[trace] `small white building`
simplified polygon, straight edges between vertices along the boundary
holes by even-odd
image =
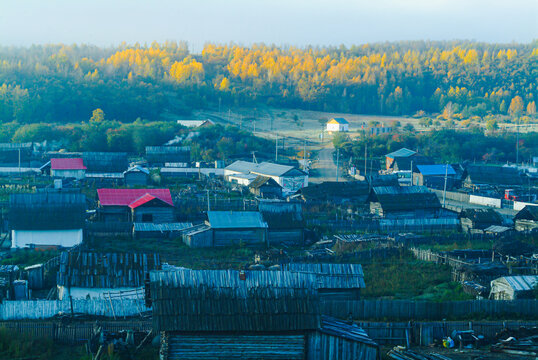
[[[332,118],[327,122],[326,126],[326,130],[329,132],[348,132],[349,130],[349,125],[348,121],[343,118]]]
[[[534,298],[538,283],[538,275],[527,275],[525,276],[509,276],[501,277],[491,281],[491,291],[489,297],[490,299],[499,300],[510,300],[530,298]]]
[[[82,179],[85,177],[86,167],[83,163],[83,158],[54,158],[50,160],[51,176],[55,177],[68,178]]]

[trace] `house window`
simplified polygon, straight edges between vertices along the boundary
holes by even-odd
[[[142,214],[142,222],[153,222],[153,214]]]

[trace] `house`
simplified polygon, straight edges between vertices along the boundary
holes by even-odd
[[[318,293],[321,301],[328,300],[359,300],[361,289],[365,288],[364,273],[360,264],[356,264],[304,263],[291,263],[283,265],[283,271],[297,272],[303,274],[311,274],[316,278]]]
[[[97,189],[98,194],[99,204],[98,214],[101,221],[110,222],[128,222],[159,223],[171,223],[175,222],[174,207],[171,195],[169,189],[106,189]]]
[[[343,118],[332,118],[327,122],[326,127],[326,131],[331,132],[348,132],[349,130],[349,122]]]
[[[159,254],[131,253],[107,253],[70,251],[60,253],[59,268],[57,275],[58,300],[65,300],[70,296],[74,299],[103,298],[107,299],[114,298],[137,298],[143,300],[144,296],[144,284],[151,270],[161,270],[161,262]]]
[[[318,184],[308,184],[310,185],[299,190],[302,200],[309,202],[327,202],[339,204],[350,202],[353,203],[364,203],[367,201],[370,191],[370,187],[367,181],[334,182],[329,181]]]
[[[268,227],[267,232],[269,245],[279,245],[283,244],[290,245],[304,245],[304,232],[305,224],[302,212],[302,207],[300,203],[296,202],[290,202],[275,200],[264,199],[259,201],[259,210]]]
[[[262,198],[273,199],[277,199],[282,197],[282,186],[280,185],[272,178],[267,177],[258,175],[248,186],[251,193],[256,196]]]
[[[468,165],[464,175],[463,186],[471,188],[476,188],[485,185],[506,185],[510,186],[515,185],[523,185],[523,178],[517,168],[500,166],[478,165]]]
[[[238,160],[228,166],[224,170],[224,175],[226,179],[228,179],[239,174],[262,176],[271,178],[277,182],[282,188],[283,195],[293,194],[302,188],[308,186],[308,175],[304,172],[290,165],[284,165],[267,162],[263,162],[259,164],[245,161]]]
[[[83,239],[83,232],[85,221],[85,215],[87,207],[85,195],[75,193],[58,193],[47,192],[32,194],[10,194],[10,202],[9,223],[13,248],[28,247],[70,247],[80,244]]]
[[[252,211],[207,211],[208,220],[205,223],[211,228],[212,236],[212,246],[229,246],[242,244],[245,245],[267,244],[267,224],[264,220],[260,212]]]
[[[404,187],[394,186],[384,186],[380,187],[373,187],[372,197],[370,204],[370,212],[381,217],[416,218],[433,217],[439,213],[441,209],[441,205],[436,195],[423,186],[408,186]]]
[[[412,181],[413,185],[424,186],[436,189],[444,189],[445,185],[445,177],[446,179],[446,189],[449,190],[453,188],[457,183],[456,172],[450,165],[416,165],[417,172],[413,172],[413,179]]]
[[[189,128],[197,128],[215,125],[215,123],[209,119],[204,119],[206,120],[177,120],[177,124]]]
[[[361,328],[351,322],[347,322],[320,315],[315,274],[281,271],[192,270],[180,269],[176,271],[154,271],[150,273],[150,299],[153,306],[153,328],[162,334],[160,354],[163,359],[173,360],[210,359],[263,359],[350,360],[354,359],[379,360],[379,348]]]
[[[462,229],[464,232],[475,233],[483,233],[485,229],[493,225],[503,225],[503,219],[501,215],[492,209],[471,209],[464,209],[460,214],[460,220]]]
[[[146,146],[146,159],[150,165],[156,165],[172,167],[187,167],[190,162],[190,146]]]
[[[83,158],[52,158],[50,161],[50,168],[51,176],[56,177],[82,179],[85,177],[86,167],[83,163]]]
[[[398,150],[385,155],[386,163],[386,168],[387,170],[391,168],[395,160],[399,158],[409,158],[414,156],[418,153],[414,151],[406,148],[402,148]]]
[[[536,298],[536,289],[538,285],[538,275],[528,275],[524,276],[504,276],[491,281],[491,291],[489,297],[490,299],[499,300],[533,299]]]
[[[96,173],[115,174],[124,172],[128,167],[128,162],[127,153],[123,152],[83,152],[82,155],[83,160],[86,167],[87,168],[86,173]]]
[[[153,312],[153,330],[161,334],[161,347],[160,352],[163,359],[276,359],[305,359],[306,347],[306,339],[309,332],[316,331],[320,325],[319,304],[317,294],[309,276],[305,274],[273,271],[199,270],[184,269],[175,271],[154,271],[150,273],[150,293]]]
[[[143,186],[147,185],[150,172],[149,170],[138,165],[135,165],[123,172],[124,185],[130,187],[135,186]]]
[[[538,231],[538,205],[535,206],[531,205],[527,205],[514,216],[515,229],[517,231],[530,232],[534,231]]]

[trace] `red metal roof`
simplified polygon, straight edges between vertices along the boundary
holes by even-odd
[[[81,158],[52,158],[51,161],[51,169],[54,170],[81,170],[86,169],[86,168],[83,163],[83,159]]]
[[[126,206],[137,207],[155,198],[157,198],[172,206],[173,206],[172,198],[169,189],[97,189],[99,201],[102,206]],[[146,195],[153,197],[150,200]]]
[[[146,193],[139,198],[135,200],[129,204],[129,207],[133,209],[138,207],[151,201],[155,199],[157,199],[164,202],[164,200],[159,199],[156,197],[150,194]]]

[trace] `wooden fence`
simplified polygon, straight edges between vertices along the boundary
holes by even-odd
[[[436,302],[405,300],[377,300],[328,301],[324,301],[321,305],[321,310],[323,314],[341,318],[351,318],[362,320],[387,320],[391,321],[406,320],[426,320],[500,318],[534,319],[538,321],[538,300],[517,300],[509,301],[487,300],[451,301],[443,302]]]
[[[0,328],[4,328],[22,335],[25,335],[32,338],[49,338],[56,342],[65,343],[79,343],[84,342],[92,337],[96,322],[82,322],[64,323],[57,321],[6,321],[0,323]],[[111,332],[117,332],[121,330],[148,331],[152,329],[152,324],[151,320],[145,320],[135,321],[131,320],[129,321],[99,321],[98,324],[103,330]]]

